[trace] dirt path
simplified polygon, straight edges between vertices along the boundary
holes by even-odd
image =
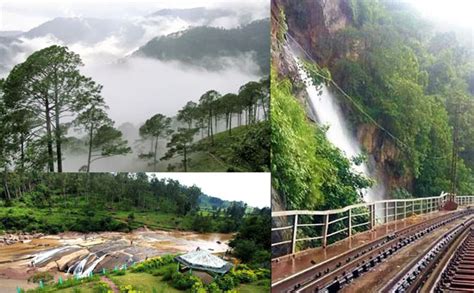
[[[100,280],[108,284],[111,289],[113,293],[120,293],[120,291],[116,284],[114,283],[108,278],[104,276],[101,276]]]

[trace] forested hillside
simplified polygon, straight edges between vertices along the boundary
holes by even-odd
[[[472,161],[474,148],[473,49],[465,46],[466,40],[457,41],[456,32],[440,32],[410,7],[397,1],[332,1],[326,5],[321,1],[292,1],[280,0],[272,5],[272,48],[273,52],[272,101],[272,133],[292,133],[296,136],[314,134],[299,141],[272,140],[273,158],[282,158],[272,162],[274,173],[274,184],[281,197],[279,203],[285,207],[308,207],[307,201],[317,208],[347,204],[347,200],[339,203],[339,196],[346,193],[343,184],[336,182],[327,190],[327,170],[341,170],[339,161],[325,153],[318,157],[325,148],[325,139],[319,133],[325,130],[308,120],[307,105],[304,88],[291,55],[293,47],[306,62],[306,70],[316,84],[324,83],[335,93],[353,133],[368,156],[372,158],[387,188],[386,197],[439,195],[441,191],[451,191],[461,194],[473,193],[474,187],[474,166]],[[289,104],[294,110],[283,112],[283,103]],[[349,182],[349,188],[359,190],[360,184]],[[289,124],[284,119],[293,119],[295,123]],[[349,202],[358,201],[356,196]]]
[[[133,136],[136,141],[127,141],[108,114],[109,107],[101,93],[104,87],[82,73],[83,64],[81,57],[67,47],[54,45],[31,54],[26,61],[15,66],[6,79],[0,79],[0,167],[20,172],[42,170],[64,172],[64,161],[77,159],[79,165],[74,171],[90,172],[102,160],[112,157],[132,155],[142,162],[140,170],[192,171],[235,170],[239,171],[252,170],[256,171],[269,170],[269,128],[267,123],[269,108],[269,80],[251,81],[241,86],[237,93],[220,93],[215,90],[210,90],[188,102],[172,117],[157,113],[146,119]],[[250,148],[255,152],[252,156],[249,152]],[[125,166],[129,171],[133,166]]]
[[[88,173],[46,173],[34,175],[11,174],[2,173],[3,184],[0,190],[0,230],[55,233],[66,231],[90,232],[95,231],[128,231],[145,226],[152,229],[170,229],[191,230],[201,232],[230,232],[237,231],[244,216],[249,212],[256,212],[244,203],[235,201],[230,202],[206,195],[196,186],[187,187],[172,179],[158,179],[145,173]]]
[[[240,57],[246,54],[250,54],[258,66],[261,74],[268,74],[269,70],[270,49],[269,40],[269,19],[265,20],[259,20],[235,29],[227,29],[212,27],[197,27],[165,36],[158,37],[153,39],[136,51],[134,55],[151,57],[162,60],[176,60],[209,68],[221,67],[226,65],[219,61],[219,57]]]

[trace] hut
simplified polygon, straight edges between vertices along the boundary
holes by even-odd
[[[199,249],[189,252],[183,255],[178,256],[174,259],[179,263],[178,269],[181,271],[188,270],[192,273],[192,270],[203,271],[215,276],[218,275],[223,275],[229,271],[232,267],[232,264],[212,254],[208,251]]]

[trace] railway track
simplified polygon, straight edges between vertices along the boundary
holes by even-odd
[[[469,231],[469,235],[464,240],[451,261],[446,268],[435,286],[435,292],[456,291],[465,291],[474,292],[474,228],[472,225]]]
[[[474,292],[474,218],[470,217],[462,225],[455,227],[443,235],[438,239],[421,255],[397,274],[381,291],[398,293],[401,292]]]
[[[360,276],[404,247],[412,243],[425,236],[432,231],[462,217],[472,213],[469,209],[437,217],[418,224],[407,227],[401,230],[366,244],[319,264],[313,266],[298,273],[276,282],[272,286],[272,292],[338,292],[343,286],[360,277]]]

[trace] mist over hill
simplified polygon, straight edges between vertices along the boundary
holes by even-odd
[[[269,33],[269,20],[267,19],[253,22],[247,25],[237,28],[227,30],[222,28],[210,27],[197,27],[165,36],[157,37],[147,43],[134,53],[134,56],[142,56],[149,57],[161,60],[175,60],[212,69],[220,69],[229,64],[216,62],[215,58],[232,57],[236,58],[249,54],[258,66],[261,73],[268,74],[269,70],[270,46],[268,39]]]

